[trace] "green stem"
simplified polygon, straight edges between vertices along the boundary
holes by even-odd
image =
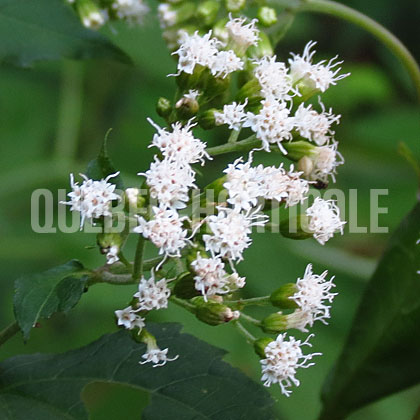
[[[415,86],[419,100],[420,102],[420,69],[415,59],[401,41],[385,28],[377,22],[362,13],[342,4],[327,0],[304,0],[298,10],[302,11],[317,12],[332,15],[350,22],[364,29],[369,32],[385,45],[402,63],[410,75]]]
[[[145,239],[142,234],[139,234],[135,255],[133,271],[132,276],[133,280],[137,280],[141,278],[143,274],[143,268],[144,270],[143,263],[145,246],[146,242]]]
[[[172,296],[168,299],[172,302],[194,314],[195,314],[195,305],[194,305],[190,303],[185,300],[176,297],[176,296]]]
[[[15,335],[20,329],[17,322],[15,321],[0,332],[0,346],[3,344]]]
[[[219,155],[233,152],[245,152],[250,151],[255,148],[261,147],[261,141],[259,140],[253,135],[246,139],[238,142],[232,143],[226,143],[222,145],[218,146],[212,147],[206,150],[209,155],[213,156]]]
[[[270,302],[270,296],[261,296],[263,297],[258,297],[246,299],[241,299],[233,301],[226,301],[226,303],[231,304],[231,303],[235,304],[246,305],[262,305],[269,304]]]
[[[131,264],[126,258],[123,254],[121,250],[118,254],[118,257],[121,262],[131,271],[132,266]]]
[[[237,142],[240,132],[240,130],[232,130],[228,139],[228,144],[233,144]]]
[[[251,342],[251,343],[255,341],[256,340],[256,336],[255,338],[239,321],[234,321],[233,323],[236,328],[246,337],[247,341]]]
[[[62,74],[62,78],[58,111],[58,122],[55,147],[55,157],[69,161],[73,161],[76,155],[79,132],[82,112],[83,92],[83,68],[80,63],[69,61],[63,62]]]
[[[241,312],[240,318],[241,318],[257,326],[260,326],[262,322],[250,316],[245,314],[246,313]]]

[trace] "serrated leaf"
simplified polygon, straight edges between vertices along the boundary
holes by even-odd
[[[0,62],[5,62],[20,66],[30,66],[33,62],[43,60],[56,60],[64,57],[76,59],[109,58],[131,64],[130,58],[121,50],[100,34],[94,31],[84,28],[79,19],[68,4],[63,0],[0,0]]]
[[[48,318],[56,312],[66,312],[76,305],[80,298],[83,292],[86,278],[82,273],[84,268],[80,262],[73,260],[67,263],[41,273],[25,276],[17,279],[15,283],[14,310],[16,319],[23,333],[25,339],[29,338],[30,332],[33,326],[42,318]]]
[[[150,364],[140,365],[141,356],[145,351],[145,345],[135,342],[126,331],[106,335],[87,346],[67,353],[55,355],[41,354],[17,356],[0,363],[0,417],[5,420],[50,419],[84,420],[89,418],[81,399],[81,393],[86,385],[93,382],[104,382],[125,385],[151,393],[151,403],[137,418],[145,420],[163,420],[224,419],[228,420],[253,419],[275,420],[279,417],[273,413],[273,401],[265,389],[220,359],[225,352],[189,335],[180,333],[180,326],[176,324],[152,324],[147,326],[156,337],[161,348],[169,348],[169,356],[179,354],[179,358],[163,367],[153,368]]]
[[[106,134],[103,141],[99,155],[94,159],[89,162],[87,169],[87,176],[92,179],[99,180],[106,178],[108,176],[117,172],[109,156],[107,149],[107,145],[109,136],[111,132],[111,128]],[[116,185],[117,189],[124,190],[124,184],[121,175],[112,178],[108,181]]]
[[[417,329],[420,323],[420,276],[418,272],[420,265],[420,245],[416,243],[420,236],[420,204],[417,204],[410,214],[406,217],[393,235],[387,248],[381,259],[377,268],[365,291],[343,351],[323,390],[324,407],[320,419],[337,420],[345,418],[351,412],[367,404],[420,382],[420,367],[419,360],[420,336]]]

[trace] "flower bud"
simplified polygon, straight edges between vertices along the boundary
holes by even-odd
[[[270,301],[272,305],[284,309],[294,309],[298,307],[298,306],[294,300],[289,298],[294,295],[297,291],[296,284],[294,283],[287,283],[282,286],[273,292],[270,297]]]
[[[228,12],[237,12],[244,8],[246,4],[246,0],[225,0],[225,6]]]
[[[226,28],[226,24],[229,20],[227,18],[223,18],[216,22],[212,29],[214,37],[218,38],[221,42],[227,43],[229,36],[228,32]]]
[[[261,327],[264,332],[272,334],[277,334],[287,329],[287,320],[286,316],[281,313],[283,312],[277,312],[279,313],[275,313],[271,314],[265,318],[261,321]]]
[[[257,16],[258,21],[265,27],[269,27],[273,25],[277,22],[277,15],[275,9],[265,6],[263,6],[258,9]]]
[[[220,2],[213,0],[207,0],[200,4],[199,5],[196,12],[196,15],[200,22],[207,26],[211,25],[216,20],[218,12],[220,7]]]
[[[289,219],[282,220],[280,224],[280,232],[283,236],[291,239],[300,240],[311,238],[313,234],[309,229],[309,217],[305,214],[301,214],[296,217],[293,217]]]
[[[156,110],[157,114],[163,118],[167,118],[170,114],[172,112],[172,108],[170,100],[164,97],[160,97],[157,102],[156,106]]]
[[[183,2],[185,3],[177,4],[161,3],[158,7],[158,14],[160,23],[163,28],[170,28],[176,25],[186,21],[194,15],[195,11],[195,4],[191,2]]]
[[[263,338],[262,338],[255,340],[253,344],[254,346],[254,350],[259,357],[263,359],[264,358],[266,358],[265,349],[270,342],[275,341],[271,338],[269,337],[265,337]]]
[[[227,306],[220,303],[209,301],[210,302],[200,304],[196,308],[196,317],[203,322],[213,326],[216,326],[230,321],[233,319],[237,319],[239,314],[235,311],[233,311]]]
[[[207,130],[212,129],[216,126],[214,113],[218,110],[215,109],[209,109],[203,113],[198,116],[198,123],[202,128]]]
[[[247,52],[251,58],[261,58],[265,56],[272,56],[274,53],[273,47],[269,38],[264,32],[260,32],[259,35],[259,40],[257,45],[255,46],[253,45],[249,47]]]
[[[303,140],[297,140],[299,141],[285,142],[284,145],[287,151],[287,155],[288,159],[298,162],[305,157],[309,157],[315,153],[316,153],[317,146],[307,141]]]
[[[99,233],[97,236],[97,243],[101,250],[102,255],[107,253],[109,248],[113,246],[117,246],[119,248],[122,244],[123,240],[120,234],[116,233]]]
[[[99,9],[97,5],[93,1],[89,0],[78,0],[76,4],[76,9],[84,26],[88,28],[96,30],[103,26],[108,19],[106,11]]]
[[[199,295],[199,292],[195,288],[194,276],[189,272],[184,272],[177,277],[174,289],[173,290],[173,294],[177,297],[184,299],[190,299],[194,297]]]
[[[262,100],[261,91],[261,87],[257,79],[253,78],[243,85],[237,93],[235,100],[239,103],[243,103],[247,100],[248,105],[248,109],[255,106],[259,106]]]
[[[199,109],[199,105],[196,99],[191,98],[183,96],[180,100],[179,99],[175,105],[176,110],[178,118],[181,119],[189,119],[195,115],[196,115]]]

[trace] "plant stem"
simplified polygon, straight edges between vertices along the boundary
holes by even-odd
[[[77,145],[81,118],[83,97],[83,68],[80,63],[69,61],[64,61],[62,69],[62,77],[58,110],[58,122],[55,148],[54,152],[56,157],[70,162],[74,160],[77,150]]]
[[[232,130],[230,135],[228,139],[228,143],[236,143],[240,133],[240,130]]]
[[[195,313],[195,305],[194,305],[190,303],[185,300],[175,297],[177,296],[172,296],[168,299],[172,302],[182,307],[192,313]]]
[[[234,321],[234,324],[237,329],[246,337],[247,341],[252,342],[253,342],[257,339],[242,325],[242,323],[238,321]]]
[[[364,29],[369,32],[385,45],[401,62],[404,66],[409,74],[415,86],[419,100],[420,102],[420,69],[415,59],[399,39],[384,27],[377,22],[362,13],[342,4],[327,0],[304,0],[298,10],[299,11],[317,12],[332,15],[350,22]]]
[[[118,254],[118,257],[121,262],[131,271],[132,266],[131,264],[126,258],[123,254],[121,250]]]
[[[144,251],[146,242],[145,239],[142,234],[139,234],[135,255],[133,271],[132,276],[133,280],[138,280],[143,274],[143,269],[144,269],[143,265]]]
[[[219,155],[232,152],[245,152],[250,151],[255,148],[261,145],[261,141],[254,136],[250,136],[250,137],[244,140],[237,142],[233,143],[229,143],[229,142],[219,146],[212,147],[206,150],[208,154],[212,156]]]
[[[233,301],[226,301],[226,303],[231,304],[231,303],[235,304],[248,305],[264,305],[270,303],[270,296],[261,296],[263,297],[258,297],[246,299],[241,299]]]
[[[0,346],[3,344],[15,335],[20,329],[17,322],[15,321],[0,332]]]
[[[255,325],[260,326],[262,322],[250,316],[245,314],[246,313],[241,312],[240,318],[242,318],[247,321]]]

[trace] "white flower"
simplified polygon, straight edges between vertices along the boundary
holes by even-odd
[[[90,220],[104,216],[111,216],[112,214],[111,210],[112,200],[120,200],[120,196],[114,192],[116,187],[115,185],[108,182],[111,178],[119,175],[119,171],[100,181],[90,179],[84,175],[80,174],[83,179],[83,183],[79,186],[78,182],[74,182],[74,177],[72,173],[70,176],[70,181],[72,192],[68,193],[70,200],[69,202],[62,202],[62,204],[71,205],[70,211],[79,211],[81,215],[81,223],[80,228],[82,229],[85,219],[90,219]]]
[[[215,56],[218,52],[218,47],[222,43],[214,38],[211,38],[211,31],[203,36],[199,36],[198,31],[191,35],[184,31],[180,35],[180,46],[178,50],[174,52],[179,58],[177,67],[179,72],[184,72],[190,74],[192,74],[196,65],[207,67],[213,62]]]
[[[336,168],[344,163],[344,159],[342,155],[337,151],[338,142],[333,142],[332,144],[319,147],[317,147],[311,156],[312,161],[314,166],[309,177],[313,180],[320,180],[326,182],[329,176],[335,181]]]
[[[135,24],[142,24],[144,20],[145,15],[150,11],[149,7],[145,4],[143,0],[114,0],[112,7],[116,12],[118,18],[127,20],[128,23],[132,25]]]
[[[255,26],[257,22],[257,19],[253,19],[249,24],[245,24],[246,20],[245,18],[237,18],[233,19],[231,15],[229,15],[229,20],[225,26],[228,32],[230,38],[234,44],[238,47],[241,52],[245,52],[248,47],[252,45],[257,46],[259,39],[259,30]]]
[[[147,184],[150,188],[150,196],[158,201],[161,206],[166,208],[181,209],[186,207],[186,203],[189,199],[188,192],[190,188],[197,188],[195,184],[195,173],[188,164],[181,165],[178,161],[174,161],[166,158],[161,161],[155,157],[155,161],[151,163],[150,168],[146,173],[138,173],[138,175],[142,175],[146,177]]]
[[[291,133],[294,127],[294,121],[293,117],[289,117],[290,111],[285,102],[279,102],[273,99],[267,99],[262,101],[262,107],[257,115],[248,112],[244,127],[249,127],[256,133],[256,137],[262,141],[263,150],[270,151],[270,144],[277,144],[282,153],[287,154],[287,152],[282,145],[281,142],[285,140],[292,140],[293,137]]]
[[[220,257],[208,258],[203,258],[198,254],[196,259],[190,264],[196,274],[194,278],[195,282],[195,287],[204,297],[206,301],[208,296],[213,296],[219,294],[224,294],[229,292],[227,274],[224,269],[224,265]]]
[[[257,199],[261,194],[261,189],[256,174],[256,168],[251,167],[252,159],[245,163],[242,162],[242,158],[238,158],[233,164],[229,164],[227,168],[222,172],[226,173],[226,182],[222,185],[227,189],[229,196],[227,202],[235,207],[233,208],[240,210],[240,209],[249,210],[257,204]]]
[[[240,277],[238,273],[236,272],[235,272],[227,276],[228,287],[230,292],[240,289],[244,287],[246,283],[246,278],[244,277]]]
[[[283,100],[289,100],[291,97],[290,92],[294,93],[292,86],[292,80],[288,73],[288,70],[283,62],[276,62],[276,56],[269,57],[268,55],[258,60],[255,61],[256,66],[254,70],[254,73],[261,87],[261,93],[266,98],[273,98],[280,101]]]
[[[158,14],[158,16],[161,28],[166,28],[174,26],[177,22],[177,14],[176,12],[170,4],[166,3],[160,3],[157,10]]]
[[[298,368],[307,368],[314,365],[314,363],[306,363],[314,357],[322,353],[315,353],[304,355],[301,348],[305,345],[310,346],[309,339],[314,335],[310,335],[303,343],[292,336],[286,341],[286,332],[278,336],[276,340],[271,342],[266,346],[265,351],[266,358],[260,361],[262,369],[262,380],[265,386],[269,387],[273,384],[278,383],[284,396],[290,396],[291,392],[289,389],[292,385],[299,386],[300,382],[295,376]]]
[[[335,57],[329,61],[323,60],[316,64],[312,64],[313,57],[316,52],[315,50],[311,51],[312,47],[316,46],[316,42],[310,41],[305,47],[302,56],[292,53],[292,59],[289,59],[290,69],[290,73],[294,84],[303,84],[309,91],[316,91],[325,92],[330,85],[336,85],[336,82],[348,76],[349,74],[338,75],[341,69],[340,67],[337,68],[343,61],[333,63],[337,57]]]
[[[211,158],[206,152],[206,143],[194,137],[191,130],[196,124],[189,121],[184,127],[178,122],[172,125],[172,132],[168,132],[166,128],[162,128],[156,124],[149,118],[148,119],[149,123],[158,131],[153,137],[150,147],[156,146],[162,153],[164,157],[171,161],[177,161],[180,165],[189,164],[193,164],[199,162],[203,165],[204,163],[204,158],[211,159]],[[195,91],[190,91],[188,95],[195,95]]]
[[[151,274],[151,279],[146,280],[143,276],[140,282],[138,288],[138,292],[133,295],[138,299],[138,302],[136,312],[141,311],[149,311],[154,309],[159,310],[157,309],[167,308],[168,304],[168,299],[170,295],[170,290],[167,286],[166,279],[162,279],[156,282],[155,281],[154,274],[152,270]]]
[[[312,232],[314,237],[319,243],[323,245],[331,238],[332,238],[335,232],[339,232],[343,235],[343,227],[346,222],[340,220],[340,210],[332,199],[327,201],[317,197],[314,202],[313,205],[306,210],[306,214],[309,218],[308,228]]]
[[[227,124],[229,129],[239,131],[246,118],[247,114],[244,110],[247,104],[247,100],[242,104],[237,104],[235,101],[231,104],[224,105],[222,112],[217,111],[214,113],[216,126],[217,125]]]
[[[175,209],[165,209],[153,207],[154,214],[152,219],[148,221],[141,217],[138,217],[139,225],[133,229],[134,232],[142,234],[145,238],[150,239],[153,244],[159,248],[159,254],[164,254],[171,257],[180,257],[180,250],[186,246],[189,242],[187,235],[187,230],[183,228],[183,221],[187,219],[187,217],[180,217]]]
[[[197,100],[198,96],[199,98],[200,92],[197,90],[189,90],[187,94],[184,94],[184,98],[185,98],[193,100]]]
[[[220,77],[225,78],[231,73],[240,70],[244,69],[244,62],[231,50],[226,51],[220,51],[209,60],[208,66],[212,75],[216,77]]]
[[[329,142],[335,134],[331,129],[331,124],[335,123],[339,123],[340,115],[337,116],[332,114],[332,109],[326,112],[325,108],[321,102],[320,102],[322,109],[322,113],[319,113],[312,108],[312,104],[306,107],[303,103],[299,106],[295,114],[295,125],[296,129],[302,137],[314,142],[319,146],[321,146]]]
[[[259,187],[261,196],[268,200],[275,200],[280,202],[288,197],[288,188],[290,181],[290,179],[286,172],[281,165],[277,168],[273,166],[267,167],[263,167],[262,165],[258,165],[257,170]]]
[[[334,276],[328,282],[325,279],[328,273],[327,269],[320,275],[312,273],[312,265],[308,263],[303,278],[298,278],[296,284],[297,292],[289,298],[295,302],[300,307],[293,315],[295,319],[300,317],[299,325],[294,327],[305,331],[306,324],[312,327],[314,322],[319,320],[325,324],[328,323],[324,320],[330,317],[330,306],[326,305],[324,301],[332,302],[337,293],[330,293],[331,288],[336,286],[333,282]]]
[[[82,16],[82,22],[85,27],[96,30],[98,29],[106,23],[108,19],[108,14],[106,10],[99,10],[95,11],[93,10],[89,12],[89,13]]]
[[[252,226],[263,226],[267,221],[267,216],[258,213],[260,209],[258,208],[245,214],[235,210],[226,208],[218,207],[219,212],[218,215],[213,215],[208,217],[207,223],[213,234],[211,235],[203,235],[203,239],[205,243],[206,250],[210,251],[212,255],[219,254],[222,258],[226,258],[230,261],[243,260],[242,254],[244,250],[250,246],[251,242],[250,234]]]
[[[110,247],[109,248],[106,254],[107,264],[108,264],[110,265],[120,260],[119,259],[118,254],[120,250],[118,246],[114,245]]]
[[[153,367],[157,367],[165,365],[166,363],[170,361],[174,361],[178,359],[179,355],[178,355],[173,358],[167,358],[168,348],[162,350],[158,348],[150,348],[152,349],[148,349],[146,353],[142,355],[142,358],[146,360],[139,362],[141,364],[149,363],[149,362],[153,363]]]
[[[301,178],[302,172],[293,172],[293,164],[287,174],[289,179],[287,187],[287,198],[285,199],[286,207],[290,207],[304,202],[306,200],[309,190],[309,184],[307,180]]]
[[[118,325],[121,325],[130,330],[137,327],[141,330],[145,325],[144,318],[136,314],[131,306],[130,306],[122,310],[118,310],[114,312],[116,316],[118,321],[117,320]]]

